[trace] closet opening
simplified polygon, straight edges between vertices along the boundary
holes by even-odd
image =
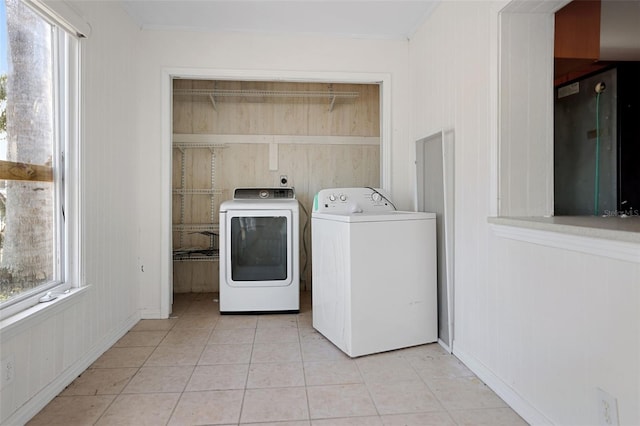
[[[174,297],[182,304],[183,299],[192,301],[196,293],[217,293],[219,289],[218,222],[220,203],[233,197],[233,189],[243,187],[293,187],[300,206],[300,293],[311,291],[311,211],[314,195],[322,188],[356,186],[387,187],[385,168],[388,155],[383,97],[384,79],[339,82],[323,81],[287,81],[171,76],[170,81],[170,162],[170,253],[168,296],[169,309]]]

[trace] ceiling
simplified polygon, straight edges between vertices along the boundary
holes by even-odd
[[[139,27],[146,30],[187,30],[198,31],[314,35],[386,39],[406,39],[411,37],[440,0],[291,0],[287,1],[263,0],[122,0],[123,7]]]

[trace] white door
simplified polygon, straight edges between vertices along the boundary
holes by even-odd
[[[453,142],[454,136],[453,131],[442,131],[416,141],[417,200],[418,211],[436,213],[437,235],[437,253],[438,319],[438,339],[452,350],[453,338],[453,281],[453,246],[454,242],[453,211],[454,189],[453,179],[454,173]]]

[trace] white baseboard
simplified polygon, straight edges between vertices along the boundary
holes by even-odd
[[[140,318],[139,312],[128,318],[116,329],[106,336],[73,364],[59,375],[52,381],[24,404],[2,423],[4,425],[24,425],[37,414],[50,402],[104,353],[112,346],[138,322]]]
[[[165,319],[162,314],[160,310],[154,309],[143,309],[141,312],[140,319]]]
[[[553,423],[501,379],[497,376],[483,364],[460,348],[457,344],[454,350],[454,355],[470,369],[481,380],[501,398],[517,413],[528,423],[533,426],[544,425],[553,425]]]
[[[439,339],[438,340],[438,344],[450,354],[452,353],[451,347],[444,342],[443,340]]]

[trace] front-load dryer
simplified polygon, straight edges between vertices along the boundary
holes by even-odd
[[[220,206],[220,236],[219,240],[220,265],[219,269],[220,283],[220,313],[294,312],[299,312],[299,205],[293,188],[236,188],[233,200],[223,202]]]

